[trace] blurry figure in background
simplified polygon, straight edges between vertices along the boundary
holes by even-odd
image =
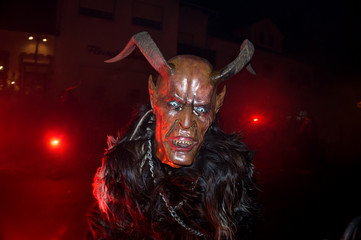
[[[78,119],[80,115],[80,108],[81,110],[80,104],[76,96],[74,95],[73,90],[79,88],[82,82],[81,79],[78,83],[63,90],[59,96],[58,100],[59,108],[59,112],[55,115],[59,116],[61,122],[71,129],[75,127],[76,127],[77,129],[79,124],[75,124],[75,123],[80,121],[80,119]]]
[[[324,163],[319,151],[319,141],[316,122],[314,118],[310,114],[305,111],[304,110],[302,116],[300,120],[301,123],[299,128],[298,139],[299,149],[301,160],[303,164],[303,170],[310,174],[317,175],[321,167]]]
[[[80,80],[76,85],[72,86],[69,87],[62,91],[62,92],[59,97],[59,106],[63,108],[67,108],[69,106],[71,107],[77,104],[78,104],[78,100],[76,98],[73,93],[73,90],[81,86],[82,81]]]
[[[95,176],[93,186],[93,192],[97,202],[88,217],[90,228],[89,239],[239,239],[249,232],[258,212],[254,197],[257,192],[253,175],[254,171],[252,161],[253,155],[237,134],[226,134],[217,126],[217,114],[223,102],[226,89],[217,94],[217,85],[237,73],[245,66],[249,71],[254,72],[249,64],[254,51],[253,45],[246,39],[241,46],[240,53],[236,59],[221,70],[214,70],[207,60],[191,55],[179,55],[167,62],[147,32],[142,32],[133,36],[123,51],[108,62],[115,62],[128,56],[137,46],[159,75],[156,85],[149,76],[150,106],[144,107],[128,132],[124,135],[117,138],[109,137],[108,142],[109,147],[104,156],[102,163]]]
[[[301,111],[297,114],[296,118],[301,124],[299,130],[299,134],[302,135],[307,135],[311,134],[311,119],[308,115],[306,111]]]
[[[291,116],[288,116],[287,121],[286,127],[284,131],[285,132],[282,138],[285,142],[283,145],[285,150],[285,157],[292,165],[291,167],[302,173],[309,174],[316,174],[320,167],[322,159],[320,157],[318,146],[318,136],[316,122],[309,114],[306,110],[301,110]],[[290,158],[293,161],[289,161]]]

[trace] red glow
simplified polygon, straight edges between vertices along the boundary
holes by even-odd
[[[261,119],[259,115],[254,115],[253,117],[252,115],[251,121],[252,119],[252,123],[256,124],[257,122],[257,124],[261,122]]]
[[[51,144],[49,145],[55,148],[60,146],[60,139],[56,138],[52,138],[49,143]]]
[[[65,136],[62,132],[55,130],[51,130],[53,131],[48,131],[45,136],[45,143],[47,148],[52,152],[59,154],[59,153],[63,153],[67,147],[66,146],[66,141],[67,143]]]

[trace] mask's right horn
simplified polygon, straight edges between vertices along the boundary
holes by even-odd
[[[167,62],[164,58],[161,52],[153,40],[147,32],[141,32],[134,35],[123,50],[123,51],[114,57],[105,61],[107,63],[111,63],[119,61],[123,59],[132,53],[136,46],[137,46],[148,61],[152,66],[160,75],[164,77],[172,73],[172,68]]]

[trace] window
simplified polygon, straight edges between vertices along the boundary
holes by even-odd
[[[79,12],[81,15],[93,17],[102,18],[111,20],[114,19],[115,1],[116,0],[80,0],[80,5]]]
[[[271,34],[269,37],[269,46],[272,47],[273,47],[273,37]]]
[[[264,32],[261,32],[260,35],[260,44],[264,45],[265,43],[265,36]]]
[[[20,56],[20,71],[21,77],[20,79],[22,87],[26,91],[30,93],[38,93],[42,94],[46,88],[47,85],[50,80],[51,76],[52,68],[52,56],[47,56],[39,55],[37,63],[34,60],[34,54],[28,54],[22,53]]]

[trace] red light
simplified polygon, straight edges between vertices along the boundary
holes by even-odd
[[[46,147],[52,152],[60,153],[64,151],[66,147],[66,141],[64,134],[60,133],[56,131],[52,131],[47,133],[46,134],[44,141],[45,140]]]
[[[259,124],[261,121],[261,119],[259,115],[253,115],[251,118],[252,123],[255,124]]]
[[[54,139],[51,139],[49,143],[50,143],[51,146],[55,148],[55,147],[59,147],[60,145],[60,139],[56,138],[52,138]]]

